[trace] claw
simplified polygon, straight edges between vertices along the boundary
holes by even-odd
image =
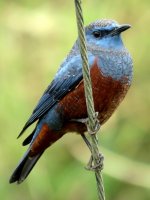
[[[88,130],[89,134],[94,135],[98,132],[100,128],[100,124],[98,118],[98,112],[96,112],[95,115],[95,125],[94,130],[89,129],[88,123],[90,122],[88,120],[87,123],[86,122]]]
[[[93,163],[93,157],[91,156],[89,161],[86,167],[85,167],[87,170],[94,171],[98,169],[101,171],[102,170],[104,165],[103,166],[104,157],[101,153],[99,156],[99,158],[96,165],[94,164]]]
[[[79,122],[85,124],[87,127],[88,131],[92,136],[92,134],[96,134],[100,128],[100,124],[98,118],[98,114],[99,116],[98,112],[95,112],[95,117],[96,123],[95,124],[94,131],[90,130],[88,125],[89,121],[89,119],[88,118],[74,119],[70,120],[72,121]]]

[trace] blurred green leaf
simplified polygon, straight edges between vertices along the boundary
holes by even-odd
[[[77,149],[76,156],[82,156],[84,160],[87,154],[83,144],[78,146],[80,137],[74,134],[67,135],[60,141],[50,148],[41,159],[27,180],[21,185],[9,185],[8,180],[14,168],[27,148],[21,147],[22,140],[26,137],[27,133],[19,140],[15,140],[18,134],[44,90],[52,79],[58,68],[61,62],[67,54],[75,41],[77,34],[73,1],[61,1],[57,0],[53,1],[43,0],[34,1],[20,0],[8,1],[0,0],[0,89],[1,93],[0,102],[0,127],[1,131],[0,142],[0,199],[8,200],[13,199],[17,200],[24,199],[40,200],[42,199],[65,200],[84,199],[89,200],[97,198],[95,179],[92,173],[85,171],[82,164],[75,159],[72,153],[72,148]],[[111,18],[116,20],[120,23],[128,23],[132,25],[131,29],[123,35],[123,39],[134,60],[134,77],[133,84],[126,98],[117,111],[105,126],[101,130],[100,141],[103,145],[106,162],[104,179],[107,199],[123,200],[125,199],[150,200],[149,181],[150,153],[150,125],[149,121],[150,95],[149,89],[150,81],[149,77],[150,71],[150,62],[149,58],[150,46],[149,34],[150,30],[150,14],[149,10],[150,4],[149,0],[126,1],[120,0],[109,1],[89,0],[83,2],[83,6],[85,22],[87,24],[99,18]],[[130,176],[134,173],[134,177]]]

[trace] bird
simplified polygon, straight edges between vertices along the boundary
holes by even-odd
[[[11,183],[17,182],[19,184],[23,182],[27,177],[36,163],[44,152],[49,147],[67,133],[75,132],[81,135],[87,131],[87,127],[83,120],[88,118],[87,111],[84,90],[83,76],[82,71],[82,61],[79,48],[79,39],[77,39],[74,44],[71,50],[60,66],[53,80],[44,92],[38,103],[35,107],[31,115],[20,133],[18,139],[30,125],[36,122],[34,130],[23,142],[22,146],[29,145],[29,146],[23,157],[12,174],[9,181]],[[100,125],[103,125],[111,116],[124,98],[132,83],[133,71],[133,62],[130,54],[124,45],[122,40],[121,33],[130,28],[130,24],[120,24],[114,20],[110,19],[100,19],[91,23],[85,27],[85,33],[88,59],[93,92],[94,106],[95,110],[98,114],[98,118]]]

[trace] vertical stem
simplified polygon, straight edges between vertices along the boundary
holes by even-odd
[[[95,113],[93,97],[92,89],[92,85],[91,81],[90,72],[88,61],[87,51],[86,44],[84,25],[82,10],[81,5],[81,0],[74,0],[75,4],[76,14],[77,23],[78,31],[80,52],[82,60],[82,70],[83,74],[84,86],[86,102],[88,117],[88,121],[87,128],[91,138],[92,154],[93,161],[95,166],[100,165],[100,155],[98,147],[98,141],[96,137],[96,135],[99,126],[96,113]],[[100,168],[96,167],[95,169],[96,183],[97,181],[98,196],[99,200],[105,200],[104,190],[103,181]]]

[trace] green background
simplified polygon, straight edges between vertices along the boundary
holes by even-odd
[[[26,149],[20,145],[27,133],[20,139],[16,140],[17,135],[23,126],[46,87],[53,78],[60,64],[72,46],[77,36],[77,33],[73,0],[57,0],[53,1],[43,0],[16,0],[12,1],[0,0],[0,111],[0,199],[4,200],[8,200],[12,199],[17,200],[46,200],[50,199],[55,200],[92,200],[97,199],[97,194],[94,174],[84,169],[90,155],[89,151],[79,136],[75,134],[69,134],[65,136],[48,150],[40,160],[28,178],[23,184],[19,185],[14,184],[10,185],[8,181],[11,174]],[[117,111],[107,123],[101,129],[100,144],[100,148],[105,156],[105,166],[103,171],[103,175],[107,200],[128,200],[132,199],[141,200],[150,200],[150,194],[150,99],[150,11],[150,0],[116,0],[112,1],[88,0],[83,2],[85,25],[99,18],[109,18],[117,20],[120,23],[128,23],[132,25],[132,28],[123,34],[123,40],[133,57],[134,63],[134,78],[132,86],[126,98]]]

